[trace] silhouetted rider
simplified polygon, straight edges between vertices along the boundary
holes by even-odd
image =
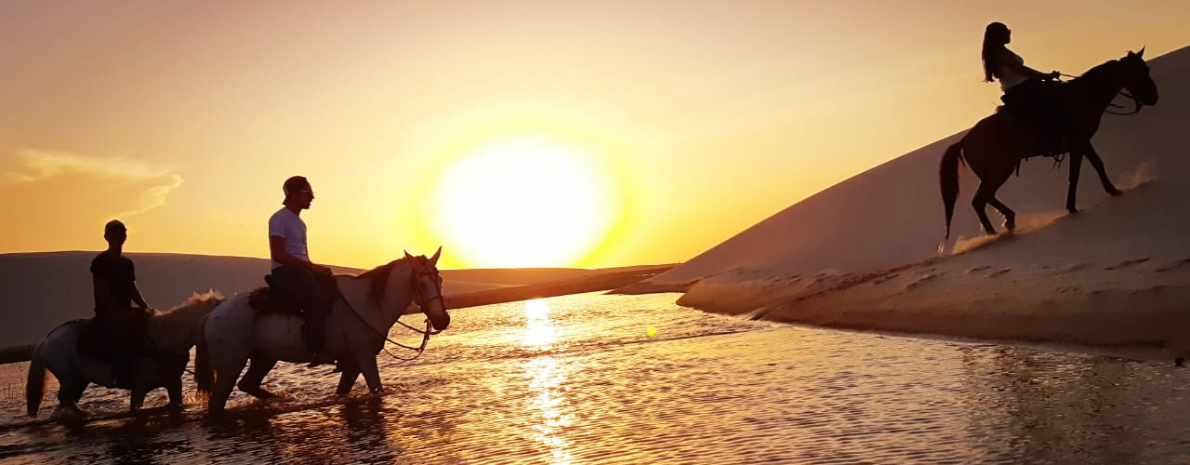
[[[149,307],[142,296],[136,284],[135,268],[132,260],[122,255],[122,248],[127,238],[126,226],[116,219],[105,224],[104,237],[108,244],[108,249],[98,254],[91,263],[90,270],[92,274],[96,316],[92,323],[99,327],[99,333],[106,342],[106,357],[111,362],[117,385],[128,385],[134,360],[137,355],[143,339],[145,321]],[[137,304],[137,308],[132,307],[132,303]]]
[[[292,176],[283,183],[284,206],[269,218],[269,239],[272,264],[271,278],[273,287],[299,300],[306,315],[307,341],[314,355],[311,364],[334,363],[334,359],[324,354],[324,322],[331,309],[333,297],[320,281],[324,282],[333,275],[330,268],[312,262],[308,254],[306,225],[300,217],[301,210],[309,208],[315,196],[308,180],[301,176]]]

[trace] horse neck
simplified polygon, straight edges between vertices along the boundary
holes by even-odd
[[[1097,118],[1102,115],[1123,87],[1123,83],[1118,71],[1118,61],[1113,60],[1091,69],[1081,77],[1074,79],[1070,84],[1075,91],[1074,95],[1083,95],[1090,114]]]
[[[380,301],[380,308],[386,328],[393,326],[408,307],[412,299],[410,292],[410,281],[412,277],[412,265],[404,258],[393,263],[393,268],[387,281],[384,293]]]

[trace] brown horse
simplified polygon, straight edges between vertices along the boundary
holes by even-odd
[[[990,204],[1004,215],[1006,228],[1013,230],[1015,213],[995,197],[997,190],[1003,185],[1023,159],[1045,154],[1053,136],[1021,118],[1002,111],[980,120],[960,141],[947,148],[940,164],[940,184],[946,218],[946,238],[950,233],[950,225],[958,192],[958,163],[963,158],[981,181],[972,203],[986,234],[996,234],[985,213],[985,205]],[[1099,127],[1101,117],[1121,89],[1126,89],[1135,101],[1137,112],[1144,105],[1155,105],[1158,99],[1158,92],[1143,58],[1144,48],[1138,53],[1129,52],[1124,58],[1099,65],[1061,86],[1063,109],[1069,131],[1067,135],[1071,160],[1066,208],[1071,213],[1076,213],[1075,197],[1082,160],[1085,156],[1095,169],[1104,188],[1111,195],[1121,194],[1105,173],[1103,162],[1089,142]]]

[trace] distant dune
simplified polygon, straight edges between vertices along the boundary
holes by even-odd
[[[1190,222],[1190,158],[1186,130],[1190,125],[1190,47],[1149,61],[1160,95],[1159,103],[1131,117],[1104,115],[1101,130],[1093,141],[1115,183],[1126,192],[1118,198],[1107,197],[1088,162],[1083,165],[1079,193],[1080,214],[1068,216],[1063,209],[1069,161],[1056,170],[1049,159],[1035,158],[1022,163],[1019,177],[1011,177],[997,196],[1019,214],[1016,233],[982,238],[970,201],[977,181],[968,168],[960,168],[961,185],[951,242],[939,257],[945,222],[938,184],[938,166],[945,147],[962,137],[954,135],[885,163],[793,205],[668,272],[624,290],[640,292],[685,290],[680,304],[723,313],[848,328],[1156,349],[1166,355],[1187,355],[1190,349]],[[989,206],[994,224],[999,219]]]
[[[0,325],[0,348],[37,342],[50,330],[68,320],[93,317],[93,298],[89,265],[98,250],[35,253],[0,254],[0,295],[8,296],[0,305],[5,324]],[[217,290],[228,296],[261,286],[270,266],[267,259],[176,254],[129,253],[135,263],[139,287],[150,305],[160,308],[169,308],[182,302],[195,292]],[[595,283],[571,292],[584,292],[611,288],[625,284],[623,272],[653,269],[668,270],[670,265],[660,267],[635,267],[604,269],[524,269],[442,270],[445,294],[452,299],[474,294],[469,300],[504,301],[524,294],[517,289],[527,286],[541,286],[553,282],[571,282],[606,275],[612,279],[605,284]],[[333,266],[336,272],[353,274],[363,270]],[[656,273],[644,273],[638,280]]]

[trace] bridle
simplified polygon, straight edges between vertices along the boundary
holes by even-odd
[[[421,343],[416,347],[403,344],[390,339],[387,334],[378,330],[362,317],[336,286],[336,292],[338,299],[344,302],[354,316],[377,335],[393,345],[415,352],[413,356],[408,358],[395,355],[382,346],[382,350],[391,357],[405,363],[416,359],[423,353],[428,343],[430,336],[439,334],[442,330],[434,330],[428,316],[425,320],[425,329],[419,329],[400,321],[400,314],[395,322],[415,333],[419,333],[423,335]],[[437,272],[433,272],[414,269],[411,272],[409,284],[410,296],[416,296],[415,301],[419,301],[419,306],[424,306],[436,300],[443,300],[442,305],[445,310],[445,302],[442,295],[441,281]],[[429,277],[434,284],[437,292],[435,297],[429,300],[424,300],[417,284],[420,277]]]

